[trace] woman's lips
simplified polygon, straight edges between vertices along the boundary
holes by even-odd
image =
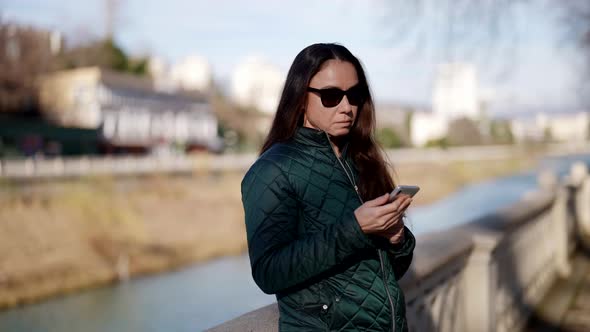
[[[337,122],[336,123],[336,124],[347,125],[351,125],[352,123],[352,121],[339,121]]]

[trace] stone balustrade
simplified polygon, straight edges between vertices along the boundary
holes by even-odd
[[[508,207],[465,224],[441,231],[420,235],[411,268],[400,282],[406,296],[408,322],[411,331],[487,332],[496,331],[517,331],[523,328],[531,314],[558,276],[567,276],[571,271],[569,258],[582,235],[590,236],[590,178],[586,164],[576,162],[567,177],[560,180],[550,173],[543,173],[539,178],[538,190],[526,194],[521,200]],[[275,303],[236,318],[209,330],[210,332],[231,331],[277,331],[278,309]]]

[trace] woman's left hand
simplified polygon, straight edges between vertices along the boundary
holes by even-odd
[[[410,205],[413,199],[408,195],[402,194],[395,198],[394,204],[395,202],[399,206],[396,210],[396,213],[391,217],[398,220],[394,223],[392,227],[382,232],[376,233],[376,235],[386,238],[391,244],[396,244],[403,243],[404,239],[404,226],[403,217],[407,209]]]

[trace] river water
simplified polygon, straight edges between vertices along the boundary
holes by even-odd
[[[91,332],[106,331],[200,331],[275,301],[274,297],[261,292],[251,278],[248,257],[243,255],[235,257],[226,257],[165,274],[138,278],[117,285],[89,290],[6,311],[0,313],[0,331],[28,332],[79,331]],[[409,212],[410,226],[415,233],[419,234],[461,224],[515,202],[527,192],[536,189],[538,169],[551,169],[564,176],[573,161],[582,160],[590,164],[590,155],[544,159],[536,170],[470,185],[434,204],[417,208]]]

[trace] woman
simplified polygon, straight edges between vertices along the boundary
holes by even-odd
[[[274,121],[259,158],[249,170],[242,181],[242,193],[252,274],[256,283],[265,293],[276,294],[280,311],[279,326],[280,331],[407,331],[404,297],[397,281],[408,270],[416,240],[403,223],[403,216],[412,199],[404,195],[390,203],[388,198],[394,184],[382,155],[374,139],[374,108],[367,80],[360,62],[345,47],[335,44],[314,44],[301,51],[296,57],[289,71]]]

